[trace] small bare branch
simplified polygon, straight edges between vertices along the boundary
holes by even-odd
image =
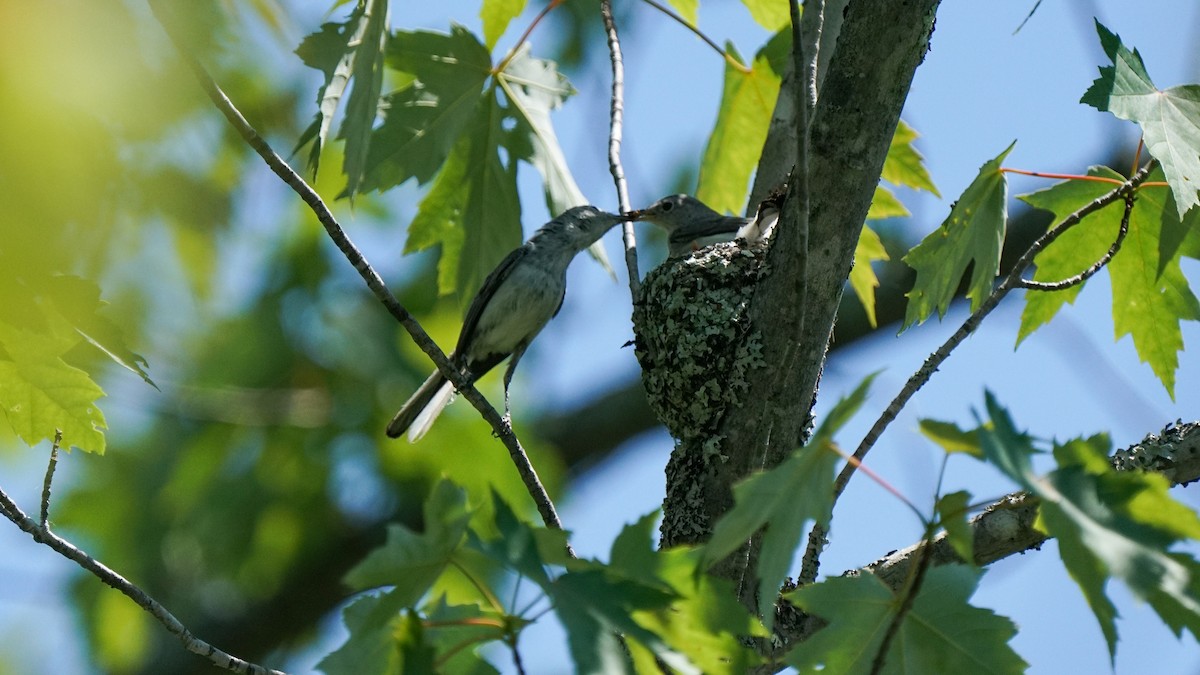
[[[1065,218],[1035,241],[1012,267],[1009,273],[984,301],[977,310],[970,315],[953,335],[927,358],[877,420],[860,443],[852,456],[861,461],[874,444],[911,398],[932,376],[957,346],[975,331],[983,320],[1012,289],[1020,287],[1022,281],[1021,276],[1039,252],[1088,215],[1102,209],[1118,199],[1126,199],[1147,177],[1156,164],[1151,161],[1131,178],[1108,193],[1094,200]],[[820,552],[827,542],[827,529],[817,525],[810,532],[805,561],[818,561]],[[836,479],[834,489],[835,501],[845,488],[856,469],[856,463],[847,463]],[[810,583],[816,579],[817,565],[804,567],[798,583]]]
[[[1125,207],[1117,236],[1107,252],[1095,263],[1087,269],[1077,275],[1055,282],[1042,282],[1026,279],[1020,279],[1020,287],[1031,290],[1048,291],[1057,291],[1081,284],[1106,266],[1120,249],[1128,232],[1130,219],[1136,195],[1131,191],[1124,195]]]
[[[612,68],[612,86],[610,116],[610,133],[608,150],[609,166],[616,187],[620,212],[625,213],[631,210],[626,180],[620,154],[623,133],[624,81],[624,69],[621,49],[610,0],[601,0],[600,5],[601,16],[605,27]],[[628,221],[622,224],[622,229],[629,286],[632,298],[636,301],[640,294],[640,279],[637,260],[636,239],[633,223]]]
[[[48,531],[48,522],[52,480],[56,468],[58,457],[58,452],[62,436],[61,430],[56,429],[54,438],[51,449],[50,456],[44,478],[41,498],[40,521],[41,528]]]
[[[43,523],[39,524],[24,514],[6,493],[0,490],[0,513],[28,534],[37,542],[47,546],[74,562],[109,586],[123,593],[146,611],[182,642],[187,650],[205,658],[215,666],[237,673],[248,673],[252,675],[285,675],[282,671],[266,668],[231,655],[194,636],[170,611],[138,587],[73,544],[51,532],[45,525],[46,512],[48,508],[48,489],[43,490],[42,516]],[[51,471],[48,471],[46,484],[48,487]],[[52,455],[57,448],[57,440]]]

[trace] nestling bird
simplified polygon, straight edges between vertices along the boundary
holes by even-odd
[[[753,242],[769,236],[778,218],[777,207],[767,214],[761,211],[756,219],[723,215],[713,210],[699,200],[686,194],[677,194],[662,198],[647,208],[629,213],[635,219],[653,222],[668,230],[668,257],[678,257],[686,255],[694,250],[714,243],[731,241],[739,237]]]
[[[566,270],[575,256],[595,242],[612,227],[631,217],[607,213],[593,206],[580,206],[569,209],[540,228],[529,240],[506,256],[486,278],[468,308],[455,350],[448,356],[451,364],[473,383],[507,357],[512,356],[504,376],[505,412],[508,416],[508,388],[517,363],[530,343],[561,307],[566,292]],[[407,432],[411,443],[423,436],[452,397],[454,388],[436,369],[395,415],[387,428],[387,436],[395,438]]]

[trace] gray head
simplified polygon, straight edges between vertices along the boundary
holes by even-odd
[[[680,228],[702,222],[710,222],[726,218],[721,214],[716,212],[699,200],[689,195],[683,194],[677,194],[662,198],[647,208],[629,213],[637,220],[645,220],[655,223],[670,232]]]
[[[629,214],[638,220],[648,220],[666,229],[668,233],[669,256],[675,257],[715,242],[732,240],[739,229],[748,223],[749,219],[733,216],[726,216],[715,211],[699,200],[686,194],[678,194],[665,197],[646,208]]]
[[[594,206],[586,205],[571,208],[561,214],[547,223],[534,234],[529,241],[545,246],[560,246],[580,251],[599,240],[607,231],[620,222],[631,219],[629,215],[623,216],[606,212]]]

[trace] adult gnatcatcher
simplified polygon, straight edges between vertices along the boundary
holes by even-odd
[[[580,206],[569,209],[540,228],[529,240],[506,256],[487,277],[468,308],[455,350],[449,355],[450,363],[472,383],[511,355],[504,379],[505,415],[509,415],[508,390],[516,365],[530,343],[561,307],[566,289],[566,270],[575,256],[595,242],[613,226],[631,218],[605,212],[593,206]],[[423,436],[452,397],[454,388],[436,369],[395,415],[387,428],[387,436],[395,438],[407,432],[411,443]]]
[[[738,237],[752,242],[769,237],[778,219],[778,207],[769,212],[762,208],[755,219],[732,216],[726,216],[715,211],[699,200],[686,194],[677,194],[662,198],[647,208],[629,213],[636,220],[646,220],[662,226],[668,233],[668,257],[684,256],[694,250],[714,243],[731,241]]]

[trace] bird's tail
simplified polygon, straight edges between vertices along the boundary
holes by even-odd
[[[443,409],[449,402],[453,394],[453,386],[440,372],[435,371],[404,404],[387,426],[386,433],[390,438],[398,438],[408,430],[409,442],[414,442],[423,436]]]

